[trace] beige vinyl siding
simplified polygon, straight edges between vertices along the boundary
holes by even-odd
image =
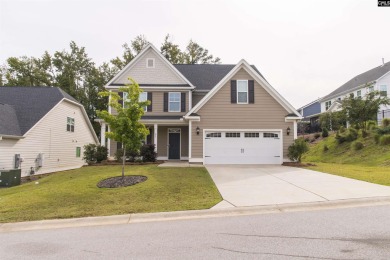
[[[62,101],[46,115],[42,120],[27,133],[24,139],[16,140],[4,139],[0,141],[0,169],[5,168],[13,168],[14,164],[14,154],[20,154],[23,159],[21,167],[23,176],[29,175],[30,167],[36,168],[36,174],[39,174],[69,169],[78,168],[84,165],[83,156],[84,149],[83,146],[90,143],[96,143],[80,107],[64,100]],[[66,132],[67,117],[71,117],[75,119],[75,128],[74,132]],[[44,153],[44,158],[43,167],[37,168],[36,161],[39,153]],[[81,156],[76,158],[76,147],[81,147]]]
[[[192,158],[203,158],[203,129],[283,129],[283,156],[286,158],[288,146],[293,142],[294,130],[293,122],[285,123],[285,117],[288,113],[266,90],[255,81],[255,104],[231,104],[230,80],[197,112],[201,117],[201,122],[192,122]],[[230,79],[237,80],[243,79],[254,80],[243,68]],[[291,132],[289,136],[286,135],[286,128],[290,126]],[[198,125],[201,130],[199,135],[196,134],[196,128]]]
[[[129,83],[128,78],[130,77],[134,79],[138,84],[187,84],[187,82],[171,69],[167,63],[153,50],[149,50],[141,56],[131,68],[127,71],[122,74],[114,83],[120,84],[124,84]],[[155,63],[155,68],[147,68],[146,63],[148,58],[154,59]]]
[[[192,104],[193,108],[197,103],[199,103],[200,100],[204,98],[203,97],[208,93],[203,93],[193,92],[192,97]]]
[[[154,91],[147,91],[146,89],[146,92],[151,92],[152,94],[152,112],[145,112],[144,116],[156,116],[160,115],[169,116],[174,116],[185,115],[189,110],[189,95],[188,91],[166,91],[167,93],[170,92],[176,92],[185,93],[186,95],[186,111],[184,112],[164,112],[164,93],[166,92]],[[112,108],[111,113],[115,115],[116,113],[115,109]],[[119,90],[112,90],[116,92]]]

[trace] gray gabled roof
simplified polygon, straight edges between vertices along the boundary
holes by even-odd
[[[230,64],[174,64],[173,66],[185,77],[196,87],[194,91],[209,91],[219,83],[236,65]],[[251,64],[251,66],[259,75],[265,79],[255,66]]]
[[[8,127],[8,122],[0,119],[0,134],[7,135],[13,135],[20,136],[25,134],[29,130],[45,115],[57,104],[64,98],[77,102],[76,100],[58,87],[22,87],[0,87],[0,103],[7,104],[7,111],[0,113],[0,117],[8,118],[12,120],[10,125]],[[17,121],[15,123],[15,115]],[[18,129],[16,126],[18,123]]]
[[[390,62],[385,63],[385,64],[372,69],[356,76],[329,94],[321,99],[321,100],[326,101],[324,100],[329,99],[342,94],[357,87],[362,86],[368,83],[375,81],[390,71]]]

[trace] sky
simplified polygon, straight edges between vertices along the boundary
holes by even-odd
[[[382,64],[382,57],[386,62],[390,61],[390,7],[377,7],[377,0],[258,0],[254,1],[240,0],[210,0],[206,1],[180,0],[152,1],[136,0],[121,1],[113,0],[78,1],[72,0],[0,0],[0,64],[4,64],[8,57],[31,56],[40,57],[46,49],[50,54],[58,50],[68,49],[70,41],[74,41],[80,46],[86,47],[87,52],[96,64],[100,64],[122,54],[122,45],[132,40],[138,35],[142,34],[153,44],[159,48],[165,36],[170,33],[174,42],[184,49],[191,38],[214,55],[221,58],[222,63],[235,64],[244,59],[258,68],[270,84],[293,105],[297,108],[326,95],[357,75]]]

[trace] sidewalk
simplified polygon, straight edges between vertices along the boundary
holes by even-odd
[[[46,220],[26,222],[8,223],[0,223],[0,233],[33,230],[54,229],[65,228],[124,224],[130,224],[144,222],[166,221],[194,219],[221,217],[231,217],[245,215],[267,214],[300,211],[309,211],[341,208],[360,207],[386,205],[390,205],[390,197],[377,197],[371,198],[315,202],[294,204],[287,204],[247,207],[241,207],[217,209],[194,210],[186,211],[151,213],[142,213],[110,216],[64,219]]]

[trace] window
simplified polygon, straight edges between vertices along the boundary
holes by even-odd
[[[123,107],[126,108],[127,107],[125,103],[129,101],[128,97],[128,93],[127,92],[123,92],[123,98],[122,96],[123,101],[122,104],[123,102]]]
[[[385,85],[381,85],[380,88],[380,95],[383,96],[387,96],[387,86]]]
[[[326,101],[325,104],[325,109],[328,110],[329,109],[331,105],[331,101]]]
[[[225,136],[227,138],[240,138],[240,133],[233,132],[231,133],[226,133]]]
[[[272,133],[263,133],[263,137],[266,138],[278,138],[278,134]]]
[[[146,64],[147,68],[154,68],[155,66],[155,62],[153,61],[156,61],[152,58],[149,58],[146,60]]]
[[[171,112],[180,112],[181,110],[181,93],[179,92],[169,92],[169,96],[168,100],[169,104],[168,105],[168,111]]]
[[[358,90],[357,93],[357,97],[361,97],[361,90]]]
[[[221,133],[219,132],[220,133],[216,132],[218,133],[208,133],[207,132],[206,137],[213,138],[221,138]]]
[[[68,117],[67,118],[67,128],[66,128],[68,132],[74,132],[75,121],[74,118]]]
[[[374,86],[370,86],[368,89],[369,92],[373,92],[374,90]]]
[[[245,133],[245,138],[259,138],[259,133]]]
[[[140,92],[139,101],[142,102],[147,101],[148,93],[146,92],[142,92],[141,94]],[[146,106],[142,108],[145,110],[143,111],[147,112],[147,106]]]
[[[248,81],[246,80],[237,80],[237,103],[240,104],[248,104]]]
[[[78,159],[81,155],[81,147],[76,147],[76,156]]]

